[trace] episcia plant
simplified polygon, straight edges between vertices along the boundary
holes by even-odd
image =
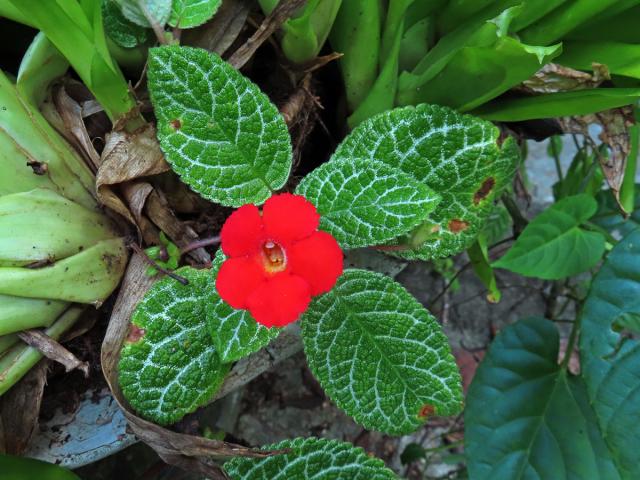
[[[383,274],[368,270],[343,268],[343,251],[369,246],[408,259],[436,259],[456,254],[471,245],[493,210],[496,199],[510,183],[519,161],[519,150],[513,138],[503,138],[495,125],[442,107],[425,104],[388,111],[365,122],[351,132],[328,161],[302,179],[293,192],[287,192],[293,152],[287,128],[275,105],[251,82],[216,55],[200,49],[166,45],[149,51],[148,80],[160,144],[171,166],[192,189],[213,202],[237,208],[227,219],[220,233],[222,243],[209,270],[185,266],[174,271],[188,282],[163,277],[151,287],[132,315],[130,330],[119,359],[119,382],[126,399],[141,416],[163,425],[170,424],[212,400],[233,363],[266,346],[286,328],[299,328],[308,364],[330,399],[367,429],[398,435],[416,431],[431,415],[456,415],[463,407],[461,379],[447,340],[435,318],[399,284]],[[266,448],[289,448],[291,453],[268,458],[259,474],[252,464],[255,460],[233,460],[225,467],[232,478],[276,478],[269,472],[286,471],[298,479],[306,467],[322,472],[343,471],[343,478],[392,478],[381,462],[344,443],[318,439],[296,439]]]

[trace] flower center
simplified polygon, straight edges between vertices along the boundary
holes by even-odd
[[[262,260],[266,272],[274,274],[285,270],[287,262],[285,250],[280,245],[273,241],[269,240],[262,245]]]

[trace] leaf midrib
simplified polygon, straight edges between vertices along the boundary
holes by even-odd
[[[373,345],[385,362],[392,367],[391,369],[394,374],[400,381],[409,395],[418,400],[417,396],[410,387],[401,374],[395,367],[395,366],[388,358],[380,348],[377,341],[376,343],[373,336],[363,326],[362,322],[353,314],[348,302],[339,295],[337,297],[338,303],[343,302],[348,308],[349,313],[348,318],[352,318],[362,332],[364,337],[368,339]]]

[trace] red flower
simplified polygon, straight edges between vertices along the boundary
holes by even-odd
[[[222,264],[216,280],[216,287],[221,298],[234,308],[249,310],[256,321],[268,327],[280,327],[297,320],[307,307],[312,297],[329,291],[343,271],[343,255],[338,243],[330,234],[317,230],[320,217],[314,206],[302,196],[285,193],[270,197],[265,203],[261,212],[252,204],[244,205],[231,214],[221,230],[221,248],[229,258]]]

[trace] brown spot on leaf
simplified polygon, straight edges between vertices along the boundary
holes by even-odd
[[[40,162],[35,160],[31,160],[27,162],[27,165],[32,168],[34,174],[39,175],[45,175],[48,171],[48,164],[44,162]]]
[[[426,418],[433,415],[435,412],[435,408],[434,406],[429,404],[424,404],[420,409],[418,413],[418,417],[421,418]]]
[[[473,200],[474,204],[477,205],[489,195],[495,185],[495,179],[492,177],[488,177],[482,184],[479,188],[474,195]]]
[[[181,120],[177,119],[174,119],[170,121],[170,123],[171,127],[175,130],[179,130],[182,126]]]
[[[128,335],[126,339],[126,342],[131,343],[136,343],[145,335],[146,331],[133,324],[130,327]]]
[[[455,233],[459,233],[465,230],[469,227],[469,223],[459,219],[452,219],[448,224],[448,228],[451,232]]]

